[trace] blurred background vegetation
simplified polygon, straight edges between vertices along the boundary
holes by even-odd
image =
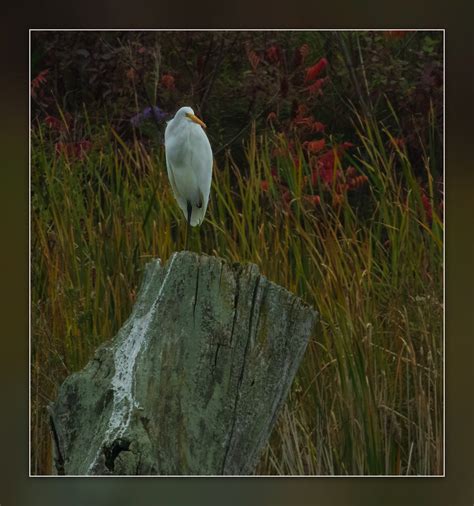
[[[242,262],[254,261],[266,276],[292,290],[319,309],[321,321],[306,354],[289,399],[259,466],[259,474],[439,474],[443,472],[443,343],[442,339],[443,187],[443,32],[386,31],[382,32],[32,32],[31,49],[31,270],[32,336],[31,414],[32,474],[51,473],[51,451],[46,407],[67,375],[83,367],[99,344],[115,334],[129,314],[145,263],[155,256],[165,259],[184,246],[185,223],[169,189],[164,162],[163,135],[166,122],[181,105],[189,105],[204,119],[216,159],[208,218],[191,240],[192,249]]]

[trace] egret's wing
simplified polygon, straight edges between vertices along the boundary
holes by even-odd
[[[165,133],[165,142],[166,162],[168,178],[170,182],[174,195],[177,201],[185,216],[187,216],[187,204],[185,199],[181,196],[176,183],[173,172],[172,157],[169,152],[170,148],[168,143],[166,141],[166,131]]]
[[[173,173],[173,172],[170,160],[166,156],[166,161],[168,177],[175,197],[179,199],[179,196],[174,178]]]
[[[212,178],[212,173],[213,159],[212,150],[208,138],[204,131],[201,129],[193,129],[193,135],[191,140],[193,148],[192,155],[192,169],[195,174],[201,201],[201,206],[197,207],[193,206],[193,211],[191,223],[192,227],[199,224],[203,221],[207,209],[211,184]]]
[[[174,179],[172,169],[171,171],[168,167],[168,173],[169,179],[175,198],[185,217],[187,218],[187,204],[186,199],[182,198],[180,195],[178,190]]]

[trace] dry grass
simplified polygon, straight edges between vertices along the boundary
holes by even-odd
[[[386,149],[389,134],[370,121],[355,117],[361,149],[351,162],[370,179],[366,190],[356,203],[349,195],[334,209],[326,192],[319,193],[323,204],[315,207],[302,197],[302,180],[308,169],[304,163],[295,165],[290,157],[281,156],[277,161],[279,173],[285,175],[293,200],[284,206],[271,175],[271,150],[285,141],[270,134],[260,137],[253,130],[246,142],[246,162],[239,164],[228,155],[223,166],[216,167],[211,200],[205,224],[191,236],[190,249],[242,262],[255,262],[267,277],[298,294],[317,308],[322,319],[309,345],[289,399],[258,468],[260,474],[437,474],[443,471],[442,223],[434,210],[433,219],[428,220],[421,201],[420,189],[405,151]],[[167,183],[162,149],[146,150],[138,140],[128,147],[110,127],[90,132],[95,148],[81,160],[56,155],[46,130],[36,125],[32,135],[32,473],[46,474],[52,471],[46,405],[56,396],[57,388],[68,374],[85,366],[98,344],[114,335],[130,312],[145,263],[155,256],[165,260],[184,245],[185,224]],[[270,181],[269,192],[261,192],[261,179]]]

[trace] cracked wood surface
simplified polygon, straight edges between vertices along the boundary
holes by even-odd
[[[158,260],[148,264],[139,294],[131,315],[114,339],[99,347],[95,356],[83,370],[68,377],[61,387],[56,401],[50,408],[57,473],[70,475],[101,474],[227,475],[252,474],[286,397],[316,321],[317,313],[291,293],[261,276],[255,264],[232,264],[219,258],[187,252],[174,253],[165,267]]]

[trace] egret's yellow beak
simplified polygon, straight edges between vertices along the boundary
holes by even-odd
[[[195,115],[190,113],[186,113],[186,116],[192,121],[200,125],[201,127],[206,128],[207,128],[205,123],[199,118]]]

